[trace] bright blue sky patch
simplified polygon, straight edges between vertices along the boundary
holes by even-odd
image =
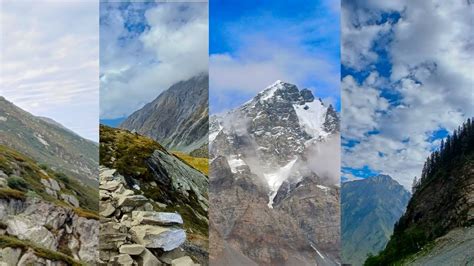
[[[216,113],[231,109],[240,105],[250,99],[277,80],[281,80],[296,84],[300,89],[307,88],[312,89],[316,97],[320,97],[327,103],[333,104],[340,111],[340,95],[339,82],[340,62],[339,27],[339,4],[334,1],[314,1],[309,4],[305,1],[210,1],[210,107],[211,113]]]

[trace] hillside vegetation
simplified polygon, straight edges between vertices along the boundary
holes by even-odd
[[[433,152],[427,159],[420,180],[415,180],[413,186],[413,195],[409,202],[406,212],[395,225],[393,234],[385,249],[376,256],[370,256],[364,265],[390,265],[397,264],[405,258],[421,250],[436,239],[445,235],[453,229],[463,227],[471,227],[474,222],[473,212],[474,178],[474,127],[472,119],[468,120],[443,141],[441,142],[440,149]]]

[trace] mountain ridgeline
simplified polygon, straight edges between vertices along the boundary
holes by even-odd
[[[340,261],[339,198],[338,154],[326,152],[339,150],[339,119],[334,109],[315,98],[310,90],[306,89],[299,90],[295,85],[278,81],[258,94],[251,100],[239,107],[223,114],[211,116],[209,137],[211,162],[210,169],[210,201],[212,205],[210,212],[210,263],[216,265],[334,265]]]
[[[162,93],[154,100],[132,114],[125,120],[118,127],[150,137],[155,140],[158,141],[168,149],[181,151],[190,153],[194,151],[201,156],[207,156],[208,130],[208,96],[209,78],[207,74],[201,74],[187,80],[178,82]]]
[[[0,144],[8,146],[15,150],[31,157],[40,163],[45,164],[51,167],[56,171],[60,171],[85,183],[94,186],[98,186],[98,166],[99,156],[97,144],[89,140],[83,138],[56,122],[50,119],[35,116],[21,109],[0,96]]]
[[[346,182],[342,183],[341,192],[341,210],[342,250],[343,262],[355,266],[363,264],[367,257],[367,254],[375,254],[382,250],[386,245],[393,231],[393,227],[395,223],[405,211],[407,203],[410,198],[410,194],[404,187],[387,175],[379,175],[370,178]]]
[[[474,125],[472,119],[468,119],[465,123],[456,130],[441,143],[440,149],[433,152],[427,159],[420,180],[416,180],[413,185],[413,195],[409,202],[405,213],[395,224],[393,234],[385,249],[376,256],[369,257],[365,265],[390,265],[396,263],[420,265],[469,265],[474,259],[472,252],[474,245],[474,232],[473,228],[474,220]]]

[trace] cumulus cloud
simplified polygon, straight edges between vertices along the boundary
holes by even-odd
[[[99,53],[98,40],[99,26],[97,21],[98,13],[98,4],[93,1],[69,1],[65,2],[49,1],[40,2],[24,1],[1,1],[0,6],[1,23],[0,54],[1,58],[0,71],[0,77],[1,81],[0,94],[24,109],[36,115],[50,117],[86,138],[98,140],[97,118],[98,114],[98,82],[99,66],[98,59]]]
[[[109,119],[126,116],[154,99],[163,91],[178,81],[187,79],[202,72],[207,72],[208,66],[208,8],[207,3],[170,3],[152,5],[141,3],[130,3],[126,5],[119,3],[101,3],[101,66],[100,71],[101,109],[100,114],[101,118]]]
[[[426,156],[439,145],[439,139],[433,139],[434,132],[442,129],[451,132],[467,118],[474,115],[473,105],[474,99],[474,77],[471,72],[474,67],[474,52],[472,26],[472,8],[467,1],[446,2],[440,1],[399,1],[388,3],[377,1],[345,1],[343,5],[342,56],[344,66],[357,73],[345,76],[342,83],[343,113],[343,136],[346,141],[353,141],[353,145],[345,145],[343,156],[343,166],[355,169],[359,169],[367,166],[378,172],[389,174],[408,188],[414,176],[419,176]],[[381,55],[386,56],[390,70],[388,75],[382,77],[374,74],[381,65],[377,65]],[[391,14],[397,14],[400,18],[383,21]],[[352,75],[358,75],[359,79],[355,79]],[[379,48],[374,44],[379,42]],[[367,72],[372,74],[364,76]]]

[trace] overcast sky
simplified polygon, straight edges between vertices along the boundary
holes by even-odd
[[[102,2],[100,8],[100,119],[113,119],[127,116],[147,103],[152,101],[162,92],[178,81],[187,79],[202,72],[208,72],[208,39],[209,35],[208,16],[208,3],[106,3]]]
[[[323,1],[217,1],[210,1],[210,32],[211,36],[210,49],[210,113],[217,113],[239,106],[276,81],[281,80],[295,84],[301,89],[306,88],[312,89],[316,96],[339,107],[340,91],[340,47],[339,20],[340,2],[331,0]]]
[[[415,175],[420,176],[422,166],[429,153],[439,145],[440,140],[453,130],[470,116],[474,115],[473,109],[474,95],[474,32],[472,26],[473,6],[468,6],[468,1],[352,1],[344,0],[341,9],[342,23],[342,129],[344,148],[342,161],[346,178],[351,179],[371,176],[380,173],[389,174],[408,189]]]
[[[97,120],[99,109],[99,82],[98,78],[99,72],[99,25],[98,20],[99,10],[97,1],[23,1],[1,0],[0,5],[0,54],[1,58],[0,71],[0,94],[20,107],[36,115],[49,117],[53,119],[82,136],[98,142],[98,129]]]

